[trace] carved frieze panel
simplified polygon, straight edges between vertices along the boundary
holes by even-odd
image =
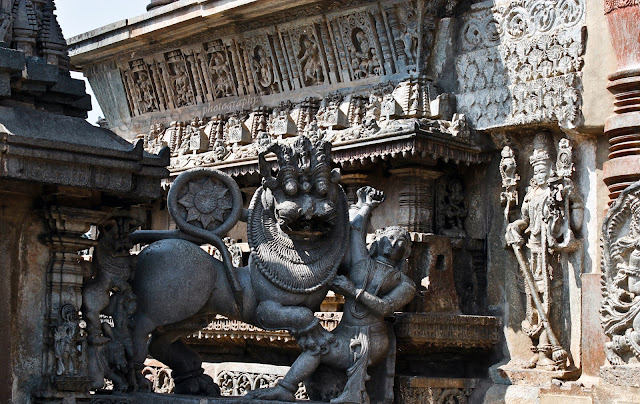
[[[382,64],[383,59],[378,37],[376,36],[375,25],[371,15],[365,10],[359,11],[337,16],[331,18],[331,24],[333,28],[339,52],[339,57],[343,71],[348,72],[348,76],[351,81],[362,79],[374,76],[380,76],[385,74]]]
[[[333,71],[337,70],[332,58],[328,58],[333,49],[324,49],[331,46],[330,41],[323,40],[321,25],[323,21],[319,20],[283,29],[281,33],[281,38],[284,45],[283,48],[290,63],[291,76],[294,88],[299,88],[323,84],[329,82],[329,59],[332,63]]]
[[[434,34],[443,13],[443,5],[417,0],[406,2],[392,0],[377,4],[348,3],[338,7],[331,5],[323,10],[312,8],[297,20],[280,21],[275,18],[270,26],[267,19],[257,26],[249,22],[240,26],[241,30],[221,28],[196,35],[191,39],[182,39],[163,46],[155,45],[136,51],[137,59],[118,61],[131,115],[135,116],[198,105],[211,104],[228,97],[239,97],[252,95],[267,96],[314,86],[345,83],[385,76],[403,79],[409,75],[421,76],[428,71],[431,51],[434,46]]]
[[[252,36],[247,36],[245,40],[240,46],[243,50],[243,55],[245,59],[245,63],[251,73],[249,80],[250,84],[253,81],[257,94],[266,95],[277,93],[290,88],[288,82],[283,81],[282,68],[283,67],[282,58],[277,56],[276,51],[276,46],[278,43],[275,39],[273,33],[259,33]],[[278,55],[282,55],[280,50]]]
[[[584,2],[580,0],[555,0],[551,4],[526,0],[502,6],[477,8],[463,17],[464,22],[459,32],[463,52],[457,57],[456,66],[459,93],[457,99],[460,112],[465,113],[476,128],[487,128],[496,126],[548,122],[558,122],[561,127],[574,128],[581,123],[581,71],[583,64],[584,42]]]

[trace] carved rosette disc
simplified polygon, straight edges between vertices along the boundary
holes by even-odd
[[[238,220],[241,212],[242,204],[242,198],[239,188],[233,179],[220,171],[209,169],[198,169],[180,174],[173,183],[168,196],[168,205],[169,211],[179,228],[183,230],[188,226],[206,230],[216,235],[221,236],[228,232]]]

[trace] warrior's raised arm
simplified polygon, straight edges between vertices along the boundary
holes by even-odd
[[[366,239],[367,229],[369,225],[372,210],[384,201],[385,197],[384,193],[371,187],[367,186],[359,189],[357,192],[357,203],[351,206],[349,212],[349,216],[351,228],[350,241],[350,253],[347,261],[347,265],[351,265],[368,256],[368,251],[366,245]]]

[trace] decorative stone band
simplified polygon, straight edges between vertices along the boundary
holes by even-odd
[[[287,332],[282,330],[268,331],[241,321],[229,319],[218,314],[205,328],[189,336],[187,340],[201,342],[213,339],[232,339],[259,340],[279,341],[283,343],[287,343],[293,341],[293,337]],[[327,331],[331,331],[337,327],[342,317],[342,312],[319,312],[314,315],[319,319],[321,324]]]
[[[416,376],[397,376],[395,384],[395,402],[406,404],[439,403],[448,403],[467,404],[469,397],[472,393],[477,383],[477,379],[439,378],[431,378]]]
[[[484,163],[490,161],[490,155],[478,147],[467,142],[449,138],[444,135],[435,136],[412,128],[382,136],[358,141],[335,144],[332,150],[332,160],[347,169],[349,165],[366,164],[382,160],[397,159],[436,160],[441,159],[446,162],[450,161],[467,165]],[[195,166],[212,167],[220,170],[233,177],[243,175],[257,173],[258,169],[257,154],[253,157],[216,163],[206,161],[207,152],[202,154],[179,157],[190,160],[178,167],[173,162],[172,174],[176,175]]]
[[[616,10],[629,7],[636,6],[640,5],[640,0],[604,0],[604,11],[606,15]]]
[[[402,313],[396,315],[395,330],[399,346],[405,345],[416,349],[435,348],[476,348],[489,349],[497,344],[499,339],[499,330],[501,326],[500,318],[489,316],[476,316],[418,313]]]

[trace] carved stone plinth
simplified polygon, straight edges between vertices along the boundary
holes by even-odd
[[[401,313],[396,315],[395,330],[399,349],[415,349],[419,351],[439,349],[458,348],[469,349],[474,348],[489,349],[498,343],[501,324],[500,318],[489,316],[474,316],[416,313]]]
[[[618,386],[623,386],[640,387],[640,367],[632,365],[618,365],[616,366],[604,366],[600,368],[600,376],[602,380],[610,384]]]
[[[206,397],[171,394],[145,393],[134,393],[136,394],[124,395],[115,394],[113,395],[100,395],[92,396],[90,403],[93,404],[184,404],[284,404],[289,402],[245,398],[241,397],[210,398]],[[322,404],[317,402],[297,400],[297,402],[308,404]]]
[[[467,404],[477,382],[475,379],[439,378],[431,378],[415,376],[397,376],[395,388],[395,402],[406,404],[433,404],[446,403]]]
[[[576,380],[580,375],[580,370],[576,368],[568,368],[567,370],[547,371],[540,369],[524,369],[523,364],[510,362],[509,364],[499,367],[498,371],[501,376],[509,380],[511,384],[518,385],[540,386],[550,383],[552,379],[569,380]]]

